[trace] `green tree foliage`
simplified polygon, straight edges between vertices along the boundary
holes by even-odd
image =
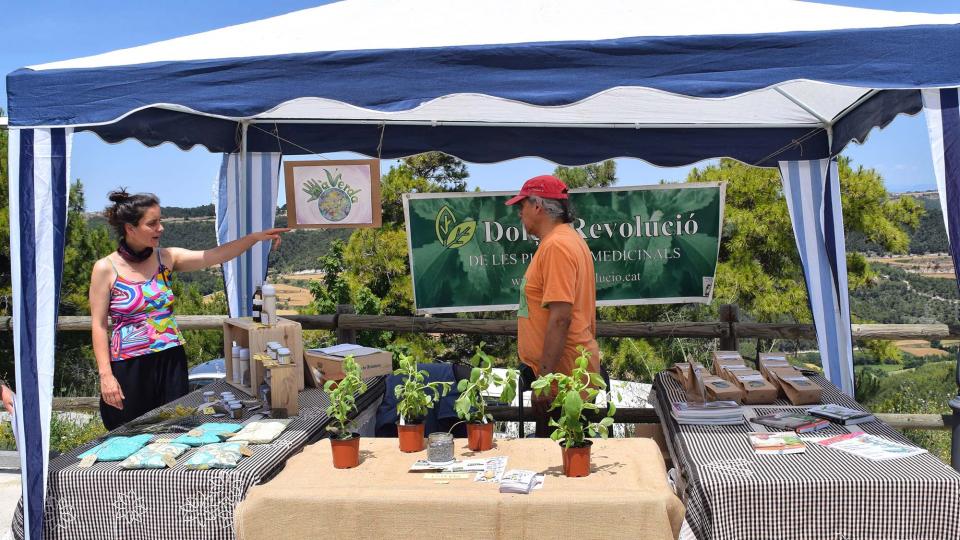
[[[554,176],[562,180],[570,189],[594,187],[608,187],[613,185],[617,182],[616,173],[616,163],[612,160],[607,160],[600,163],[592,164],[581,167],[572,167],[558,166],[554,171]]]
[[[469,175],[464,162],[452,156],[439,152],[433,151],[411,156],[403,160],[403,165],[411,171],[413,177],[424,179],[436,186],[442,191],[463,192],[466,187],[466,180]]]
[[[773,169],[752,168],[733,160],[723,159],[720,164],[693,170],[687,178],[688,182],[727,182],[725,221],[717,274],[715,297],[719,303],[735,303],[749,316],[758,321],[777,322],[788,320],[807,322],[811,321],[802,271],[778,172]],[[857,231],[892,251],[905,251],[908,246],[908,237],[902,228],[916,226],[923,209],[909,198],[890,201],[879,174],[871,169],[851,168],[849,158],[839,158],[839,168],[845,227],[847,231]],[[848,271],[851,290],[867,284],[872,276],[870,267],[860,254],[848,254]]]

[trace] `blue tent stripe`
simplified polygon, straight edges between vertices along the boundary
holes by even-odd
[[[245,168],[245,179],[242,183],[239,154],[225,154],[220,169],[217,185],[217,237],[219,245],[230,242],[253,232],[271,227],[274,220],[276,204],[275,194],[279,171],[279,153],[247,153],[247,162]],[[259,243],[233,261],[224,264],[224,277],[231,317],[249,316],[251,312],[250,299],[256,286],[262,282],[266,274],[269,250],[269,243]],[[236,201],[231,201],[228,193],[236,193]]]
[[[272,161],[271,154],[263,152],[260,156],[261,165],[260,192],[262,195],[262,204],[259,206],[262,212],[261,221],[263,229],[273,228],[274,220],[276,212],[276,205],[275,198],[271,204],[271,198],[273,190],[272,183],[272,178],[278,178],[278,171],[272,171]],[[263,249],[260,255],[262,272],[257,278],[261,280],[265,279],[269,256],[269,249]]]
[[[805,226],[811,226],[818,232],[818,238],[823,238],[823,243],[812,253],[810,268],[818,272],[821,299],[823,303],[822,313],[823,319],[823,326],[826,331],[823,341],[826,345],[826,350],[821,350],[821,361],[829,365],[829,371],[833,377],[839,378],[840,372],[839,344],[834,330],[839,327],[836,315],[839,310],[839,297],[835,270],[831,264],[830,253],[834,246],[827,237],[827,224],[832,216],[825,203],[828,186],[828,178],[825,178],[819,166],[811,166],[811,190],[814,197],[812,214],[814,219],[807,222]],[[812,268],[813,263],[816,267]]]
[[[846,272],[844,243],[841,216],[835,214],[841,211],[838,198],[839,185],[834,177],[835,165],[828,161],[815,160],[799,162],[781,162],[785,194],[788,198],[791,219],[802,264],[823,367],[829,378],[847,393],[853,393],[851,333],[848,309],[845,308],[846,282],[839,274]]]
[[[66,208],[68,193],[66,136],[65,129],[51,129],[51,171],[53,202],[54,257],[55,271],[55,305],[59,306],[60,299],[66,232]]]
[[[944,165],[946,200],[942,206],[947,216],[951,255],[958,281],[960,285],[960,94],[960,89],[954,88],[940,89],[942,133],[944,152]]]
[[[20,347],[18,353],[18,376],[22,405],[20,416],[24,436],[22,452],[26,454],[26,470],[21,473],[26,486],[25,492],[28,499],[26,523],[30,538],[42,539],[44,496],[43,474],[44,464],[43,437],[40,420],[40,410],[38,386],[36,327],[37,319],[36,248],[34,174],[34,142],[35,130],[22,130],[20,141],[19,200],[20,222],[20,266],[21,296],[19,304],[20,328]]]

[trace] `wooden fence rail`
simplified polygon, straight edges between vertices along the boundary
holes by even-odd
[[[950,415],[926,414],[890,414],[876,413],[877,418],[898,429],[909,429],[942,430],[950,429]],[[53,409],[58,411],[87,412],[97,411],[99,404],[99,397],[55,397],[53,401]],[[618,408],[614,417],[617,423],[656,423],[660,421],[653,408],[625,408]],[[516,407],[508,406],[489,406],[488,411],[499,421],[517,421],[520,413]]]
[[[795,324],[740,323],[736,306],[722,306],[720,322],[687,322],[667,323],[598,321],[597,333],[599,337],[720,339],[722,343],[735,345],[738,339],[751,338],[795,340],[816,338],[813,325]],[[363,330],[378,330],[408,333],[501,335],[516,335],[516,320],[472,319],[444,317],[380,316],[354,314],[349,306],[341,306],[337,314],[284,316],[300,323],[304,329],[336,331],[344,335]],[[944,324],[859,324],[852,327],[854,339],[960,339],[960,328],[951,328]],[[877,417],[898,429],[951,429],[951,415],[925,414],[878,414]],[[177,319],[182,330],[222,330],[226,315],[179,315]],[[60,411],[92,411],[98,408],[98,397],[54,398],[53,409]],[[626,423],[649,423],[658,421],[653,409],[625,408],[617,411],[616,421]],[[58,319],[58,330],[65,332],[90,332],[92,318],[85,316],[63,316]],[[519,411],[511,407],[496,407],[491,410],[497,420],[517,420]],[[0,332],[13,330],[11,317],[0,317]]]
[[[441,317],[386,316],[344,314],[335,315],[292,315],[284,317],[299,322],[305,330],[379,330],[409,333],[516,335],[516,320],[446,318]],[[730,322],[687,322],[667,323],[598,321],[597,333],[600,337],[667,338],[726,338],[733,334],[738,338],[787,339],[816,339],[813,325]],[[852,335],[856,339],[960,339],[960,328],[951,328],[944,324],[855,324]],[[183,330],[221,330],[226,315],[178,315],[178,325]],[[65,332],[89,332],[91,328],[90,316],[61,316],[58,321],[58,330]],[[12,330],[11,317],[0,317],[0,332]]]

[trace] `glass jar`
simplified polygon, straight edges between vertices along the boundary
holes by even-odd
[[[277,360],[278,364],[285,365],[291,363],[291,353],[290,348],[282,347],[277,350]]]
[[[212,403],[218,401],[215,392],[211,391],[204,391],[203,394],[204,401],[208,403]]]
[[[448,463],[454,461],[453,435],[446,432],[433,432],[428,437],[427,454],[428,460],[432,463]]]

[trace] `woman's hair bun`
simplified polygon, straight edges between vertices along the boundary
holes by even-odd
[[[125,188],[121,188],[114,191],[109,192],[108,198],[111,202],[118,203],[122,203],[130,199],[131,195],[127,192]]]

